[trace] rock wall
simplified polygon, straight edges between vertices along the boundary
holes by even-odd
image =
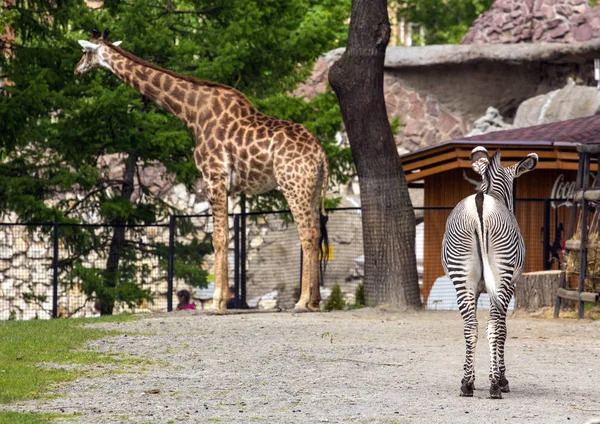
[[[600,111],[600,91],[596,88],[576,85],[574,81],[570,80],[565,87],[558,90],[554,90],[546,94],[533,97],[525,101],[519,106],[514,121],[514,127],[518,128],[590,116],[597,115]]]
[[[586,0],[496,0],[490,9],[477,18],[469,31],[463,38],[461,43],[469,44],[519,43],[523,42],[544,43],[568,43],[576,41],[586,41],[600,36],[600,7],[591,8]]]
[[[506,123],[497,109],[489,107],[485,115],[475,121],[473,129],[466,136],[472,136],[512,128],[520,128],[597,115],[600,113],[600,92],[597,88],[577,85],[572,79],[563,88],[528,99],[520,104],[512,124]]]

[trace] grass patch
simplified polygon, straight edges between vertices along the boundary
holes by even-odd
[[[0,403],[8,403],[13,401],[39,398],[48,396],[47,392],[60,382],[72,380],[83,375],[81,370],[63,368],[59,366],[78,364],[86,365],[101,362],[115,362],[115,358],[102,353],[78,350],[84,346],[87,341],[122,333],[86,327],[82,325],[103,322],[121,322],[135,319],[130,315],[118,315],[91,319],[66,319],[19,321],[6,321],[0,322],[0,385]],[[47,419],[42,416],[30,415],[37,420]],[[53,367],[44,367],[43,363],[52,363]],[[0,415],[0,423],[13,421],[3,421],[4,417]],[[46,421],[22,421],[26,422],[48,422]]]
[[[57,418],[69,418],[69,416],[58,414],[44,414],[24,413],[20,413],[8,411],[0,411],[0,424],[46,424],[54,422],[53,420]]]

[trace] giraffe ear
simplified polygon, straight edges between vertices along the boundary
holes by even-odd
[[[95,44],[85,40],[78,40],[78,43],[82,46],[85,51],[95,52],[100,46],[97,44]]]
[[[121,41],[117,41],[111,44],[115,45],[113,46],[118,46],[123,42]]]

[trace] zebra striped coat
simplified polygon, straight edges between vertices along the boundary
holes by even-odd
[[[482,176],[482,183],[478,193],[463,199],[454,209],[448,218],[442,246],[442,264],[446,273],[456,287],[458,307],[464,321],[464,332],[467,350],[460,395],[472,397],[475,378],[473,360],[478,334],[476,307],[479,295],[486,291],[490,298],[490,317],[488,321],[487,332],[490,349],[490,395],[494,398],[502,398],[501,393],[510,391],[505,375],[504,348],[506,337],[506,312],[514,291],[514,286],[523,271],[525,256],[525,244],[513,212],[513,179],[535,168],[538,158],[534,152],[515,165],[506,168],[501,165],[499,151],[490,159],[486,149],[480,146],[471,152],[472,168]]]

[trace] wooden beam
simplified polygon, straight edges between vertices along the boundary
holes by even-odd
[[[443,162],[450,160],[456,159],[456,151],[452,151],[446,153],[435,156],[431,156],[417,161],[411,161],[403,165],[405,172],[417,169],[421,169],[426,168],[431,165],[436,163]]]
[[[586,302],[593,303],[597,303],[599,299],[600,294],[596,293],[584,292],[579,293],[573,290],[567,290],[563,288],[558,288],[557,293],[560,298],[576,301],[580,300]]]
[[[575,202],[579,202],[584,198],[591,201],[596,201],[596,202],[600,201],[600,187],[590,187],[585,190],[585,193],[583,190],[579,190],[574,193],[574,200]]]
[[[406,178],[407,182],[410,182],[419,180],[429,176],[455,169],[460,167],[458,161],[452,161],[438,166],[429,168],[420,172],[408,173],[406,174]]]
[[[571,239],[572,240],[567,240],[565,243],[565,248],[569,250],[580,251],[581,249],[581,240],[577,240]],[[587,243],[586,246],[588,249],[593,248],[600,248],[600,243]]]

